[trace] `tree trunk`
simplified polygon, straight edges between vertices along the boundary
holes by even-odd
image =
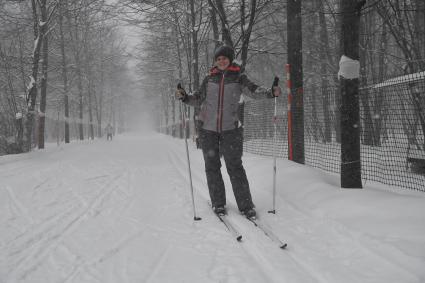
[[[175,28],[175,34],[176,46],[178,65],[178,83],[181,83],[184,88],[183,81],[183,72],[182,53],[180,47],[180,41],[178,36],[179,26],[177,25],[178,21],[177,14],[175,10],[175,7],[173,5],[173,13],[174,19],[176,23]],[[183,110],[182,107],[182,103],[179,103],[179,119],[178,117],[179,123],[179,137],[183,139],[183,126],[182,115],[181,115]],[[173,108],[173,126],[172,131],[173,133],[173,137],[177,137],[176,129],[177,123],[175,120],[176,115],[175,114],[175,101],[174,99]],[[182,35],[182,40],[184,41],[184,39]],[[188,64],[189,69],[190,68],[190,64]]]
[[[362,35],[359,40],[361,42],[360,46],[360,80],[359,82],[362,87],[367,87],[368,83],[367,79],[368,77],[367,68],[368,48],[369,50],[372,46],[370,42],[371,39],[367,37],[370,31],[371,24],[370,19],[370,14],[364,16],[360,22],[360,29],[362,29]],[[363,144],[371,146],[375,145],[373,137],[374,133],[374,126],[371,109],[370,105],[376,103],[371,96],[372,95],[367,89],[364,91],[364,95],[359,96],[360,98],[363,109],[363,116],[364,118],[361,124],[362,140]],[[373,53],[369,58],[370,61],[373,62]],[[372,73],[375,72],[371,67]]]
[[[86,58],[86,71],[88,79],[87,91],[88,95],[88,103],[87,108],[88,106],[89,122],[89,134],[88,134],[91,140],[94,140],[94,131],[93,112],[93,84],[91,76],[91,70],[89,66],[91,64],[88,62],[88,58]]]
[[[213,33],[214,43],[214,49],[216,49],[220,46],[219,33],[218,25],[216,15],[216,10],[212,1],[213,0],[208,0],[210,7],[209,12],[210,10],[211,21]],[[207,64],[209,63],[207,60]]]
[[[67,0],[63,1],[59,1],[59,25],[60,41],[60,45],[62,61],[62,74],[64,94],[64,105],[65,127],[65,143],[70,143],[69,120],[69,102],[68,83],[67,66],[65,46],[65,40],[63,28],[63,9],[68,9]]]
[[[293,0],[288,0],[287,7],[287,19],[288,41],[288,63],[290,67],[291,90],[292,102],[290,106],[292,115],[292,145],[289,147],[292,152],[293,161],[301,164],[305,164],[304,149],[304,109],[303,86],[303,76],[302,53],[302,36],[301,13],[301,1]]]
[[[183,77],[182,70],[182,61],[180,47],[180,43],[178,35],[177,26],[175,26],[175,35],[177,54],[178,66],[178,70],[179,74],[178,81],[180,83],[182,83],[182,75]],[[175,137],[177,136],[176,129],[176,100],[174,96],[173,95],[172,106],[172,136]]]
[[[362,188],[361,176],[360,143],[360,138],[359,127],[360,123],[359,110],[359,77],[357,73],[357,78],[350,77],[348,78],[340,77],[340,87],[342,101],[341,110],[341,188]],[[349,58],[353,60],[359,60],[359,32],[361,8],[366,1],[341,0],[342,29],[341,32],[341,53]]]
[[[32,57],[32,70],[30,78],[30,82],[28,87],[27,108],[26,118],[24,127],[24,131],[22,147],[22,152],[27,152],[31,150],[32,142],[32,138],[35,120],[35,110],[37,94],[37,82],[39,65],[40,55],[40,51],[42,43],[42,38],[45,32],[45,25],[40,26],[39,24],[40,20],[38,16],[36,0],[32,0],[31,3],[32,7],[33,19],[34,41],[34,47]],[[41,0],[41,3],[45,4],[46,0]]]
[[[241,57],[242,65],[241,63],[241,68],[242,72],[243,72],[246,66],[248,57],[248,51],[250,40],[250,38],[252,30],[255,20],[257,1],[255,0],[251,0],[250,13],[250,14],[248,26],[245,30],[245,0],[242,0],[241,7],[241,30],[242,38]]]
[[[98,107],[96,108],[97,112],[97,133],[99,138],[103,137],[102,136],[102,119],[103,105],[104,85],[104,74],[105,70],[104,57],[104,39],[102,35],[102,31],[101,29],[100,36],[100,71],[99,69],[100,75],[99,98],[97,103]]]
[[[84,104],[83,106],[84,100],[83,92],[82,77],[81,68],[81,64],[79,59],[77,59],[76,62],[77,82],[77,86],[79,94],[79,102],[78,106],[79,114],[79,124],[78,122],[79,136],[80,140],[84,140],[83,118],[84,108]],[[77,50],[78,55],[76,56],[80,56],[78,51]]]
[[[19,34],[19,54],[20,72],[22,84],[22,89],[23,93],[26,93],[27,89],[25,83],[26,74],[25,67],[26,63],[24,59],[24,39],[23,39],[21,34]],[[16,119],[16,129],[17,127],[16,140],[17,147],[21,153],[23,149],[24,131],[23,116],[21,115],[20,119]],[[22,115],[24,112],[24,108],[23,110],[22,104],[19,110],[19,111]]]
[[[194,59],[193,56],[194,56],[193,51],[193,46],[192,37],[193,31],[190,31],[191,27],[191,17],[187,16],[186,19],[186,24],[187,30],[190,32],[186,32],[186,41],[187,45],[186,50],[187,65],[188,69],[188,73],[189,85],[188,83],[189,92],[192,92],[193,88],[193,63],[192,63]],[[181,138],[184,138],[184,134],[187,137],[191,136],[190,135],[190,127],[186,127],[186,122],[188,121],[183,121],[181,125]],[[186,117],[190,117],[190,107],[184,104],[183,106],[182,104],[182,111],[184,112],[185,116]],[[190,6],[192,1],[191,2],[187,2],[187,9],[190,10]]]
[[[321,67],[321,85],[322,103],[324,118],[324,128],[325,142],[330,143],[332,139],[331,123],[329,105],[330,105],[329,92],[328,72],[327,67],[328,63],[332,63],[323,59],[322,58]],[[320,36],[322,41],[320,44],[320,52],[323,57],[329,53],[329,38],[327,29],[327,25],[322,0],[315,0],[318,6],[319,16],[320,32]]]
[[[334,118],[334,128],[335,132],[336,140],[337,143],[341,143],[341,113],[339,109],[341,105],[341,97],[342,96],[338,95],[338,91],[335,91]],[[340,42],[341,40],[340,36],[341,32],[341,16],[335,16],[335,27],[337,31],[336,42]],[[334,81],[336,89],[340,84],[338,80],[337,76],[334,76]],[[337,1],[336,5],[338,5],[338,10],[342,11],[341,10],[341,5],[340,1]],[[335,66],[339,66],[338,65],[337,59],[334,64],[331,65]],[[330,53],[328,53],[329,55],[329,59],[331,59]]]
[[[75,63],[75,69],[77,77],[76,82],[77,80],[78,98],[79,99],[78,106],[78,114],[79,112],[78,127],[79,139],[84,141],[83,117],[83,108],[84,110],[83,104],[84,100],[83,93],[82,74],[81,70],[80,49],[80,45],[78,29],[78,18],[76,15],[74,18],[74,22],[71,21],[71,17],[68,10],[66,10],[67,19],[68,21],[68,25],[70,28],[70,33],[71,41],[73,42],[72,46],[74,55]],[[74,30],[71,30],[73,26]]]
[[[199,60],[198,31],[199,27],[196,27],[196,17],[195,8],[194,4],[195,0],[190,1],[191,8],[190,6],[191,14],[191,27],[192,37],[193,69],[193,90],[196,91],[199,89]],[[193,120],[195,128],[195,135],[198,136],[199,130],[199,126],[198,115],[200,111],[200,106],[195,106],[194,109]],[[189,135],[189,131],[187,134]]]
[[[384,113],[388,113],[388,110],[385,109],[386,106],[384,105],[385,95],[383,89],[379,89],[377,94],[375,95],[374,116],[375,114],[374,121],[374,144],[380,147],[381,143],[381,133],[386,130],[383,129]],[[387,28],[385,24],[383,24],[382,27],[381,37],[379,43],[378,68],[378,82],[384,81],[386,77],[386,69],[385,56],[387,49],[388,41],[387,32]]]
[[[199,64],[198,39],[198,27],[196,27],[196,22],[195,3],[194,5],[195,0],[191,0],[190,3],[191,19],[191,23],[192,45],[192,53],[193,59],[192,63],[193,67],[193,91],[197,91],[199,88],[199,69],[198,71]]]
[[[45,141],[45,119],[47,99],[47,83],[48,69],[47,71],[48,65],[48,35],[44,33],[43,37],[42,52],[42,75],[40,85],[40,111],[39,115],[38,134],[38,148],[43,150]],[[45,6],[41,8],[42,18],[46,19],[46,8]],[[44,24],[47,25],[47,23]]]
[[[416,7],[415,16],[415,40],[413,40],[414,44],[416,41],[417,54],[418,70],[425,70],[425,22],[425,2],[422,0],[415,0]],[[423,93],[422,93],[416,89],[412,90],[412,94],[417,116],[418,117],[423,134],[425,137],[425,106],[425,99]],[[425,152],[425,139],[422,138],[423,142],[422,146]]]
[[[220,18],[222,26],[222,40],[225,44],[229,46],[234,47],[233,41],[231,37],[229,26],[226,15],[223,3],[223,0],[215,0],[216,4],[217,12]]]

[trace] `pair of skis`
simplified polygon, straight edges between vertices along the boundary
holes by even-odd
[[[254,226],[261,230],[267,237],[277,244],[278,244],[279,248],[284,249],[287,247],[287,243],[282,242],[275,234],[271,229],[266,226],[259,220],[255,218],[245,218],[248,220],[252,223],[254,224]],[[230,220],[228,219],[226,215],[222,215],[216,214],[217,216],[220,220],[225,225],[228,230],[237,241],[242,241],[242,237],[241,233],[237,230]]]

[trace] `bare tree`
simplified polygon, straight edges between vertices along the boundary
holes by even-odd
[[[32,68],[28,89],[29,91],[27,100],[28,102],[25,125],[25,131],[26,131],[22,145],[24,151],[29,151],[31,148],[33,130],[35,125],[34,123],[36,101],[37,95],[37,81],[39,68],[40,54],[41,47],[44,40],[47,40],[47,33],[50,19],[54,11],[54,9],[48,14],[47,0],[42,0],[38,1],[32,0],[31,4],[33,16],[34,44]],[[42,82],[43,96],[45,89],[44,87],[48,76],[44,73],[47,77],[42,77]],[[46,60],[43,67],[43,70],[47,70],[47,58],[48,57],[43,57],[43,61]],[[47,49],[43,51],[43,55],[47,56]],[[42,98],[42,103],[45,103],[44,98]],[[38,134],[44,134],[44,129],[43,132]]]
[[[359,108],[359,74],[340,75],[341,87],[341,95],[342,99],[341,112],[341,187],[346,188],[362,188],[360,154],[360,138],[359,129],[360,125]],[[359,1],[341,0],[341,14],[342,20],[341,53],[348,58],[358,62],[359,58],[359,32],[361,9],[366,1]]]
[[[63,24],[63,16],[64,12],[68,9],[68,0],[63,0],[59,2],[59,15],[58,20],[59,24],[60,44],[60,48],[62,60],[62,76],[63,80],[64,102],[64,113],[65,139],[65,143],[70,143],[69,114],[69,102],[68,79],[68,72],[67,59],[65,45],[65,36]]]
[[[48,33],[49,29],[49,24],[58,4],[54,2],[49,4],[47,1],[39,1],[41,17],[43,21],[40,25],[42,25],[42,40],[41,59],[42,67],[40,87],[40,108],[38,128],[38,148],[43,150],[45,141],[45,118],[47,99],[47,90],[48,68],[48,49],[49,51],[48,42],[49,37]]]

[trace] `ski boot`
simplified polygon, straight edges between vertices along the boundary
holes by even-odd
[[[255,220],[256,218],[256,211],[252,208],[250,208],[245,210],[241,213],[247,217],[248,219],[252,219]]]
[[[226,215],[226,210],[224,206],[216,206],[218,207],[214,207],[213,210],[218,216],[222,216]]]

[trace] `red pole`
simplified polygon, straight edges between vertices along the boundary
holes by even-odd
[[[292,85],[290,77],[290,64],[286,64],[286,76],[287,82],[286,87],[287,85],[288,104],[287,108],[288,118],[288,158],[289,160],[293,160],[293,154],[292,133],[292,113],[291,109],[292,101],[292,95],[291,91]]]

